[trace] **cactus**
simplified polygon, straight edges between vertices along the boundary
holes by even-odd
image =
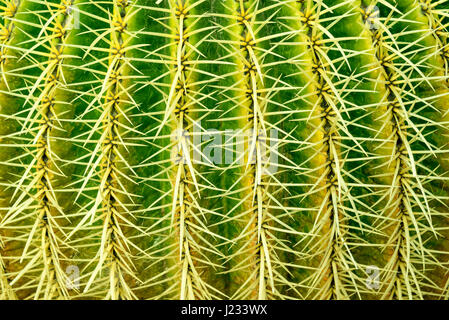
[[[449,1],[422,0],[60,0],[0,0],[0,299],[449,299],[449,56],[448,31]]]

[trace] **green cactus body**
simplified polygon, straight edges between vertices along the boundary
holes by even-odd
[[[447,1],[407,0],[222,0],[88,0],[3,0],[0,9],[0,299],[447,299],[449,295],[448,258],[449,251],[448,126],[448,94]]]

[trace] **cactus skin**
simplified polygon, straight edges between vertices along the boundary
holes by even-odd
[[[0,15],[0,299],[449,299],[449,166],[448,1],[417,0],[214,0],[129,0],[1,0]]]

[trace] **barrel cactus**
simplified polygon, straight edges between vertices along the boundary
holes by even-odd
[[[449,1],[418,0],[0,0],[0,299],[449,299],[449,44]]]

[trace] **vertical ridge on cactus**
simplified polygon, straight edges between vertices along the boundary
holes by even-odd
[[[448,1],[420,0],[28,0],[0,0],[0,299],[449,299],[449,172]]]

